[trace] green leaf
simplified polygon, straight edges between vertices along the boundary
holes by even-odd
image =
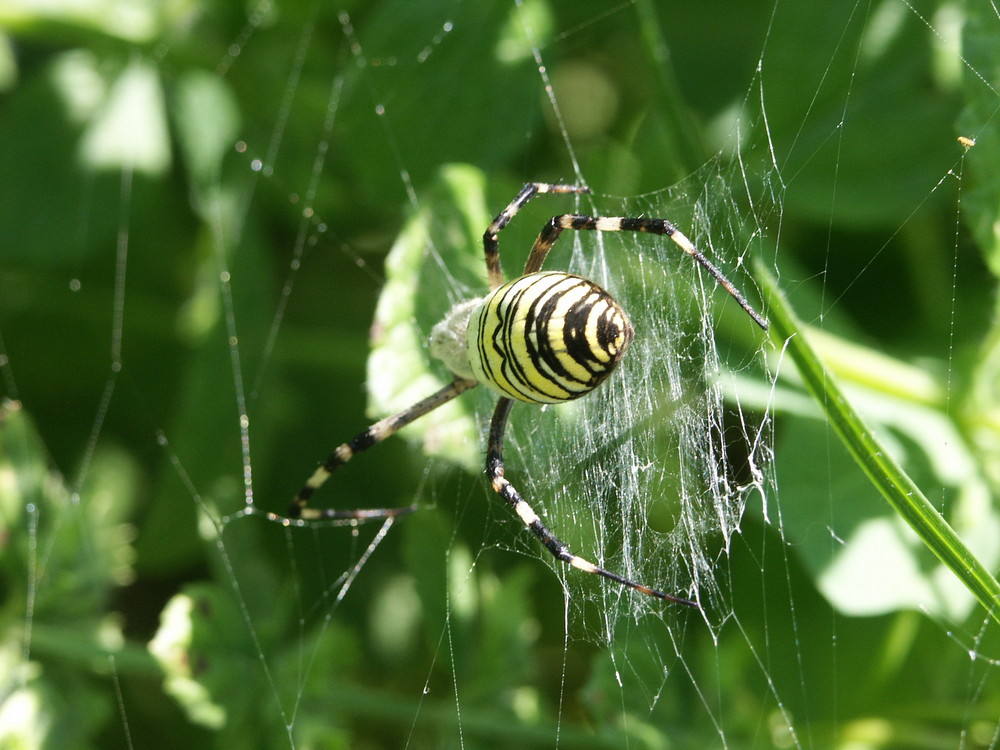
[[[402,410],[445,385],[453,377],[442,364],[430,361],[426,344],[431,329],[459,299],[453,297],[456,284],[472,297],[482,294],[486,287],[480,236],[490,220],[485,208],[485,177],[473,167],[454,165],[442,168],[438,178],[400,232],[386,261],[386,282],[380,296],[373,326],[372,349],[368,362],[368,384],[371,415],[379,417]],[[460,398],[418,420],[400,433],[421,441],[425,455],[445,457],[473,471],[481,465],[479,432],[468,399]]]

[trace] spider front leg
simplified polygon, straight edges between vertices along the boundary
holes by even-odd
[[[288,519],[269,513],[269,518],[288,525],[299,519],[308,520],[360,520],[393,516],[411,512],[415,507],[358,510],[315,509],[307,507],[309,499],[326,481],[335,469],[351,460],[354,456],[381,442],[412,422],[448,402],[478,384],[475,380],[457,377],[453,381],[430,396],[397,413],[376,422],[347,442],[337,447],[326,460],[313,473],[296,495],[288,512]]]
[[[503,441],[507,420],[513,403],[512,399],[500,398],[493,416],[489,436],[486,464],[486,474],[494,491],[509,503],[524,524],[556,559],[584,572],[598,575],[619,584],[663,600],[698,607],[693,601],[672,595],[625,578],[574,554],[552,531],[547,528],[534,510],[530,507],[517,490],[504,476]]]

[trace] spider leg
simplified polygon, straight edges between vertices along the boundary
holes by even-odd
[[[727,279],[725,275],[700,252],[686,236],[667,220],[654,218],[600,217],[567,214],[552,217],[541,231],[532,248],[524,269],[524,275],[540,270],[546,256],[562,232],[567,229],[579,231],[586,230],[642,232],[667,236],[711,274],[718,284],[730,294],[761,329],[768,331],[768,324],[761,315],[754,310],[741,292]]]
[[[358,510],[317,509],[306,507],[310,498],[318,488],[322,486],[336,468],[348,462],[351,458],[386,439],[402,428],[424,415],[443,405],[478,384],[476,380],[457,378],[448,385],[433,394],[402,411],[376,422],[347,442],[338,446],[314,472],[298,492],[288,512],[289,519],[317,520],[322,519],[360,519],[398,515],[412,511],[412,507],[393,509]]]
[[[525,525],[555,558],[581,571],[598,575],[651,596],[668,601],[698,607],[695,602],[669,594],[636,582],[604,569],[589,561],[576,555],[550,530],[546,527],[538,515],[528,504],[513,485],[504,477],[503,440],[506,424],[513,402],[506,398],[501,398],[494,413],[489,435],[486,464],[486,474],[495,492],[508,502]]]
[[[550,193],[571,194],[585,194],[591,192],[589,187],[535,182],[526,184],[508,206],[496,216],[485,232],[483,238],[484,249],[490,289],[495,289],[502,285],[503,279],[499,255],[498,234],[511,220],[524,205],[538,194]]]

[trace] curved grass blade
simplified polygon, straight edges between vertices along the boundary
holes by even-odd
[[[763,263],[757,262],[755,276],[768,302],[767,310],[772,338],[779,345],[783,345],[797,368],[806,387],[821,408],[840,439],[868,477],[893,508],[916,533],[923,542],[959,579],[984,607],[994,621],[1000,623],[1000,584],[972,552],[896,461],[889,454],[854,409],[812,348],[799,321],[773,276]]]

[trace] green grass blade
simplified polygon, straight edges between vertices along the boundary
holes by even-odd
[[[777,345],[783,346],[795,364],[807,389],[822,409],[842,442],[872,482],[893,508],[909,525],[926,545],[960,580],[978,600],[994,620],[1000,623],[1000,584],[972,552],[901,467],[885,449],[851,405],[810,344],[797,317],[779,287],[775,278],[762,263],[758,263],[755,274],[767,300],[771,335]]]

